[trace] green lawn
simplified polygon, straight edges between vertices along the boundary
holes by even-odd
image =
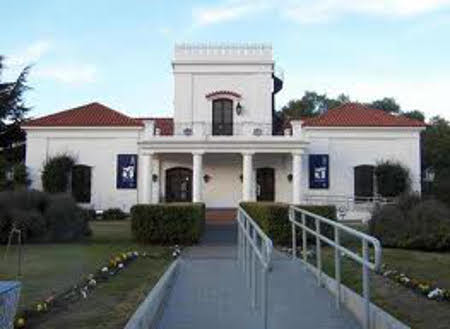
[[[409,325],[414,329],[448,329],[450,322],[450,303],[429,300],[394,282],[379,275],[371,275],[371,292],[373,301],[389,313]],[[450,289],[450,253],[425,252],[401,249],[383,248],[383,263],[388,265],[388,269],[396,269],[415,279],[422,280],[436,284],[442,288]],[[342,277],[343,283],[355,291],[361,294],[362,268],[349,258],[344,258],[342,262]],[[328,275],[334,278],[334,250],[328,247],[323,247],[323,266]],[[354,241],[347,241],[348,246],[355,251],[359,251],[360,247],[356,245]],[[310,245],[310,249],[315,247]]]
[[[122,328],[131,314],[157,281],[171,261],[169,250],[165,247],[141,245],[134,243],[131,239],[130,225],[129,221],[104,222],[92,222],[93,236],[85,241],[77,243],[49,244],[35,244],[25,245],[24,250],[23,276],[19,279],[23,284],[20,307],[29,307],[55,293],[65,289],[76,283],[82,277],[96,270],[107,262],[111,255],[132,250],[144,251],[156,257],[146,258],[139,258],[123,271],[106,283],[99,284],[95,292],[85,300],[73,304],[66,310],[46,315],[42,322],[32,328],[57,328],[62,327],[66,329],[77,328]],[[0,270],[0,280],[16,279],[17,269],[17,252],[16,247],[12,247],[6,262],[1,261]],[[0,245],[0,257],[4,256],[5,247]]]

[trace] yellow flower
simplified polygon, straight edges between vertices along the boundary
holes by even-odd
[[[25,320],[24,318],[20,318],[18,319],[17,319],[16,323],[16,327],[19,328],[24,328],[25,326]]]

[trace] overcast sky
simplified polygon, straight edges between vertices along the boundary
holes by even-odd
[[[31,91],[26,95],[27,103],[33,107],[32,117],[96,101],[134,116],[171,116],[173,112],[173,88],[170,62],[174,44],[179,42],[267,42],[273,45],[276,63],[285,70],[285,87],[276,99],[279,108],[290,99],[301,97],[305,90],[312,90],[334,96],[343,93],[348,94],[352,100],[364,102],[387,96],[396,98],[404,110],[420,109],[429,117],[438,114],[450,118],[450,103],[448,98],[450,91],[450,0],[221,0],[217,1],[133,0],[22,1],[0,0],[2,10],[0,42],[0,54],[5,55],[8,68],[4,78],[13,78],[26,64],[34,64],[30,76]]]

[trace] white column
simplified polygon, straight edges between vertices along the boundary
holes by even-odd
[[[242,154],[243,158],[243,189],[242,193],[243,197],[243,201],[253,201],[254,199],[254,195],[252,186],[253,178],[253,153],[249,152],[248,153],[244,153]]]
[[[151,177],[153,187],[152,192],[152,196],[151,200],[153,204],[155,204],[159,203],[160,186],[161,182],[160,171],[160,160],[158,156],[154,157],[153,165],[152,169],[153,169]],[[157,174],[157,178],[156,182],[153,182],[153,174]]]
[[[203,166],[202,162],[203,152],[194,152],[193,155],[193,183],[192,181],[193,187],[192,189],[193,193],[193,202],[202,202],[203,178]]]
[[[300,204],[301,200],[301,175],[302,165],[301,160],[302,153],[300,152],[295,152],[297,153],[292,153],[292,203],[295,204]]]
[[[146,153],[142,154],[142,172],[141,170],[142,175],[141,179],[142,189],[142,196],[143,198],[142,203],[149,203],[151,202],[152,180],[152,167],[153,155],[150,153]]]

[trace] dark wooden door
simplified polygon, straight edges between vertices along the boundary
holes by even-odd
[[[275,201],[275,174],[273,168],[257,168],[257,201]]]
[[[165,190],[166,198],[166,202],[192,202],[192,171],[187,168],[173,168],[166,171],[166,192]]]
[[[368,165],[362,165],[354,168],[354,193],[355,197],[374,197],[374,166]]]
[[[213,125],[212,129],[213,135],[233,135],[233,102],[228,99],[218,99],[213,101],[213,116],[212,121]]]

